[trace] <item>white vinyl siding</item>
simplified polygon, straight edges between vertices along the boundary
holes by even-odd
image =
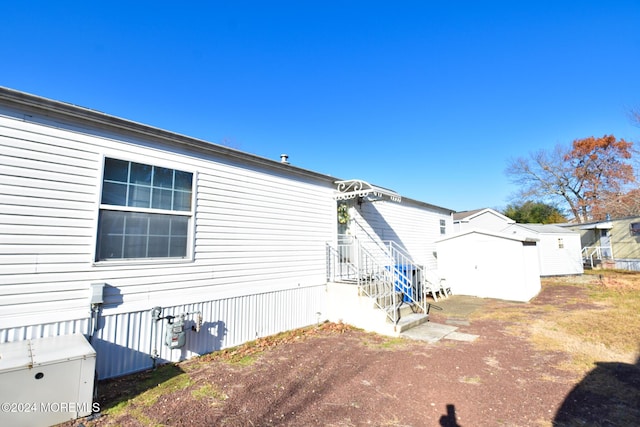
[[[572,232],[553,225],[531,224],[513,224],[500,231],[510,235],[525,237],[532,239],[538,240],[537,245],[538,249],[540,276],[546,276],[567,275],[582,274],[583,270],[581,254],[580,237],[579,233]]]
[[[583,274],[583,267],[581,255],[580,238],[579,233],[568,233],[559,237],[558,234],[549,234],[541,233],[536,236],[539,238],[538,246],[540,263],[540,276],[572,275]],[[561,240],[562,247],[558,244]]]
[[[97,131],[92,135],[0,116],[0,293],[1,328],[83,319],[88,316],[89,286],[95,282],[106,283],[104,315],[149,309],[154,306],[185,304],[321,285],[326,281],[326,243],[335,239],[335,218],[332,183],[241,164],[199,153],[183,154],[178,150],[164,150],[145,140],[136,141]],[[103,161],[104,156],[187,171],[196,171],[194,221],[193,259],[179,262],[149,260],[94,263]]]
[[[392,240],[409,252],[415,262],[429,269],[437,268],[436,250],[435,241],[441,237],[441,220],[452,227],[452,220],[448,210],[432,208],[412,203],[404,198],[401,204],[390,201],[364,202],[358,210],[363,218],[360,222],[365,223],[365,227],[370,227],[370,234],[384,241]]]

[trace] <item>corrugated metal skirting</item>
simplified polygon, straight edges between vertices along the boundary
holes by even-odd
[[[633,271],[640,271],[640,260],[634,259],[616,259],[615,262],[615,268],[617,269]]]
[[[313,324],[324,318],[326,299],[325,285],[321,285],[224,299],[172,307],[162,307],[162,316],[172,315],[178,316],[182,313],[200,311],[203,317],[203,323],[199,333],[190,329],[195,325],[196,316],[187,316],[185,326],[186,332],[186,344],[183,348],[171,350],[164,343],[167,324],[166,320],[156,322],[152,320],[150,308],[144,311],[101,316],[91,342],[97,353],[97,371],[99,379],[105,379],[151,368],[153,364],[152,354],[158,353],[158,363],[175,362],[241,344],[254,339]],[[42,337],[80,333],[87,334],[90,327],[89,318],[71,321],[0,330],[0,342],[17,341]]]

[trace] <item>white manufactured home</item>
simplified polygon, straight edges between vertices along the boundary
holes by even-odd
[[[608,218],[604,220],[580,224],[562,224],[563,228],[580,233],[583,261],[586,268],[614,268],[635,271],[640,271],[640,215],[620,218]]]
[[[398,322],[397,308],[405,303],[425,308],[424,295],[437,292],[427,281],[428,271],[436,267],[435,242],[453,229],[452,210],[401,197],[389,190],[360,181],[340,179],[119,118],[96,111],[0,87],[0,344],[75,334],[85,335],[96,352],[96,370],[100,379],[146,369],[165,361],[176,361],[236,345],[260,337],[326,320],[348,318],[349,314],[335,309],[335,286],[357,284],[360,293],[372,298],[393,324]]]

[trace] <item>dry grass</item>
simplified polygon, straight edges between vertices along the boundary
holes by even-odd
[[[579,374],[583,374],[593,368],[596,362],[620,362],[634,364],[640,355],[640,314],[640,273],[615,271],[608,270],[591,273],[576,277],[549,278],[542,281],[543,288],[558,286],[570,286],[578,288],[580,297],[560,299],[544,304],[535,301],[531,304],[498,304],[498,310],[483,310],[477,317],[504,321],[508,323],[506,330],[511,334],[528,338],[539,349],[565,352],[570,355],[570,362],[559,367]],[[535,313],[535,321],[531,321],[531,313]]]
[[[576,277],[551,278],[542,280],[543,292],[529,304],[507,304],[496,301],[491,303],[491,309],[483,310],[479,317],[504,321],[504,329],[509,333],[529,340],[535,348],[541,351],[555,351],[567,355],[557,368],[571,374],[576,384],[567,398],[567,406],[560,409],[553,424],[541,420],[540,425],[576,426],[637,425],[640,418],[640,389],[638,385],[640,368],[640,272],[599,271]],[[552,382],[562,382],[567,380],[549,376],[542,379]],[[571,402],[582,402],[579,406],[572,406]],[[582,407],[589,408],[586,412]]]
[[[570,320],[563,320],[564,327],[558,327],[558,321],[540,320],[533,322],[530,326],[531,340],[538,349],[544,350],[561,351],[570,355],[569,362],[558,367],[581,375],[593,368],[596,362],[622,362],[631,364],[635,363],[637,353],[617,351],[608,347],[602,343],[598,343],[587,340],[577,332],[571,330],[574,323]]]

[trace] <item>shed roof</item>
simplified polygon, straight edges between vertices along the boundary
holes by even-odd
[[[483,208],[474,210],[457,212],[453,214],[453,221],[458,222],[469,221],[474,218],[487,213],[491,214],[502,219],[506,222],[511,223],[515,223],[515,221],[508,217],[493,209],[489,208]]]
[[[451,240],[458,239],[473,234],[479,234],[501,239],[517,241],[522,242],[536,242],[540,240],[533,237],[510,233],[491,231],[485,229],[473,228],[468,230],[445,237],[436,241],[436,243]]]
[[[502,231],[507,232],[516,228],[520,228],[528,230],[536,233],[545,234],[573,234],[574,232],[553,224],[523,224],[518,223],[509,225]]]
[[[453,215],[453,220],[456,221],[462,220],[466,218],[471,217],[478,213],[483,211],[487,209],[485,208],[481,209],[472,210],[456,212]]]

